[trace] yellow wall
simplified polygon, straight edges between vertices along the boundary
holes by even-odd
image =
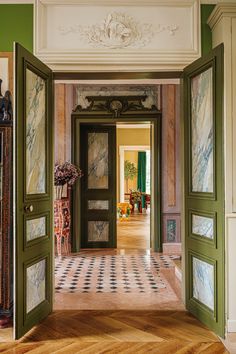
[[[138,151],[125,151],[124,156],[124,160],[128,160],[133,163],[134,163],[135,167],[138,168]],[[129,193],[129,189],[137,189],[137,176],[135,176],[133,180],[128,180],[128,185],[127,187],[125,181],[125,192]],[[127,189],[128,186],[128,190]]]
[[[122,146],[129,146],[127,145],[136,146],[150,146],[150,130],[149,128],[141,129],[134,128],[126,129],[120,128],[118,129],[117,130],[117,201],[119,201],[120,197],[120,168],[119,147]],[[136,181],[129,181],[129,188],[131,188],[131,182],[136,190],[137,186],[137,178]],[[129,151],[128,154],[133,153],[133,152]],[[127,158],[128,159],[132,162],[131,158]],[[138,157],[136,157],[136,161],[137,161]],[[126,160],[126,155],[125,154],[125,158]],[[134,155],[132,158],[134,158],[135,159]]]

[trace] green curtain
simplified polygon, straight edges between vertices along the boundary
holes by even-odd
[[[146,192],[146,152],[138,152],[138,180],[137,184],[138,184],[137,188],[142,192]],[[142,206],[144,209],[145,205],[145,196],[142,196]]]

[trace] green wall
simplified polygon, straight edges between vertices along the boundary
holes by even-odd
[[[211,31],[208,25],[207,24],[207,20],[213,10],[215,6],[216,5],[212,5],[204,4],[202,5],[201,6],[201,45],[202,55],[207,54],[212,48],[212,36]]]
[[[13,51],[13,42],[17,41],[30,51],[33,52],[33,4],[10,4],[6,5],[4,4],[0,4],[0,51]]]

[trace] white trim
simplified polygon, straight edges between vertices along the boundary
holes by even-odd
[[[24,4],[35,4],[35,1],[33,0],[0,0],[0,5],[5,4],[5,5],[10,4],[16,4],[14,5],[21,4],[19,5]]]
[[[121,145],[119,147],[120,165],[120,202],[124,202],[124,152],[127,151],[148,151],[150,150],[150,146],[148,145],[142,146],[144,145],[131,145],[127,146]]]
[[[56,84],[65,84],[86,85],[109,85],[113,84],[120,85],[151,85],[170,84],[174,84],[179,85],[180,83],[180,79],[176,78],[177,79],[171,78],[173,79],[134,79],[126,79],[128,80],[122,79],[102,80],[54,80],[55,85]]]
[[[141,72],[163,70],[173,71],[182,69],[201,55],[200,32],[200,0],[147,0],[144,4],[143,0],[58,0],[36,0],[35,11],[34,31],[35,35],[34,40],[34,54],[54,71],[100,72],[101,70],[106,72],[113,71],[136,71]],[[125,11],[131,7],[144,8],[155,6],[158,11],[164,11],[164,7],[169,8],[174,7],[178,10],[188,11],[190,21],[189,30],[189,44],[186,40],[174,49],[171,47],[158,47],[158,38],[155,38],[155,42],[154,46],[147,49],[120,49],[114,50],[103,48],[88,48],[80,41],[75,47],[73,37],[69,38],[55,32],[58,22],[64,26],[72,26],[70,17],[66,20],[61,18],[61,7],[65,8],[74,15],[73,9],[76,5],[77,9],[94,6],[98,6],[102,11],[110,8],[119,9],[122,5]],[[48,12],[52,12],[54,7],[60,12],[55,12],[55,16],[54,21],[49,22],[48,17]],[[184,30],[180,37],[179,41],[183,41],[186,30]],[[174,21],[170,14],[169,24]],[[166,43],[169,43],[168,39],[169,34],[166,34]],[[55,44],[53,48],[50,44],[50,39]],[[181,15],[179,21],[183,21]],[[67,44],[71,42],[71,46]]]
[[[227,331],[228,333],[232,332],[236,332],[236,320],[228,320],[227,323]]]
[[[223,4],[235,3],[235,0],[200,0],[200,3],[205,5],[206,4],[211,4],[215,5],[220,3]]]

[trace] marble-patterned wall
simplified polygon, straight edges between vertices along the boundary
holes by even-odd
[[[55,84],[55,130],[54,128],[55,133],[54,137],[55,141],[54,149],[55,161],[58,162],[63,162],[67,160],[71,160],[71,114],[73,109],[76,105],[76,90],[75,85],[71,84]]]
[[[179,85],[171,85],[162,85],[162,207],[163,213],[162,217],[163,233],[163,239],[164,243],[180,243],[180,211],[181,205],[180,172],[180,89]]]
[[[84,85],[78,85],[76,89],[77,91],[77,100],[78,104],[84,108],[88,107],[89,103],[86,98],[86,96],[113,96],[118,95],[122,96],[139,95],[146,95],[147,97],[146,101],[142,104],[146,107],[150,108],[153,105],[157,105],[158,108],[160,108],[160,85],[90,85],[92,86]]]

